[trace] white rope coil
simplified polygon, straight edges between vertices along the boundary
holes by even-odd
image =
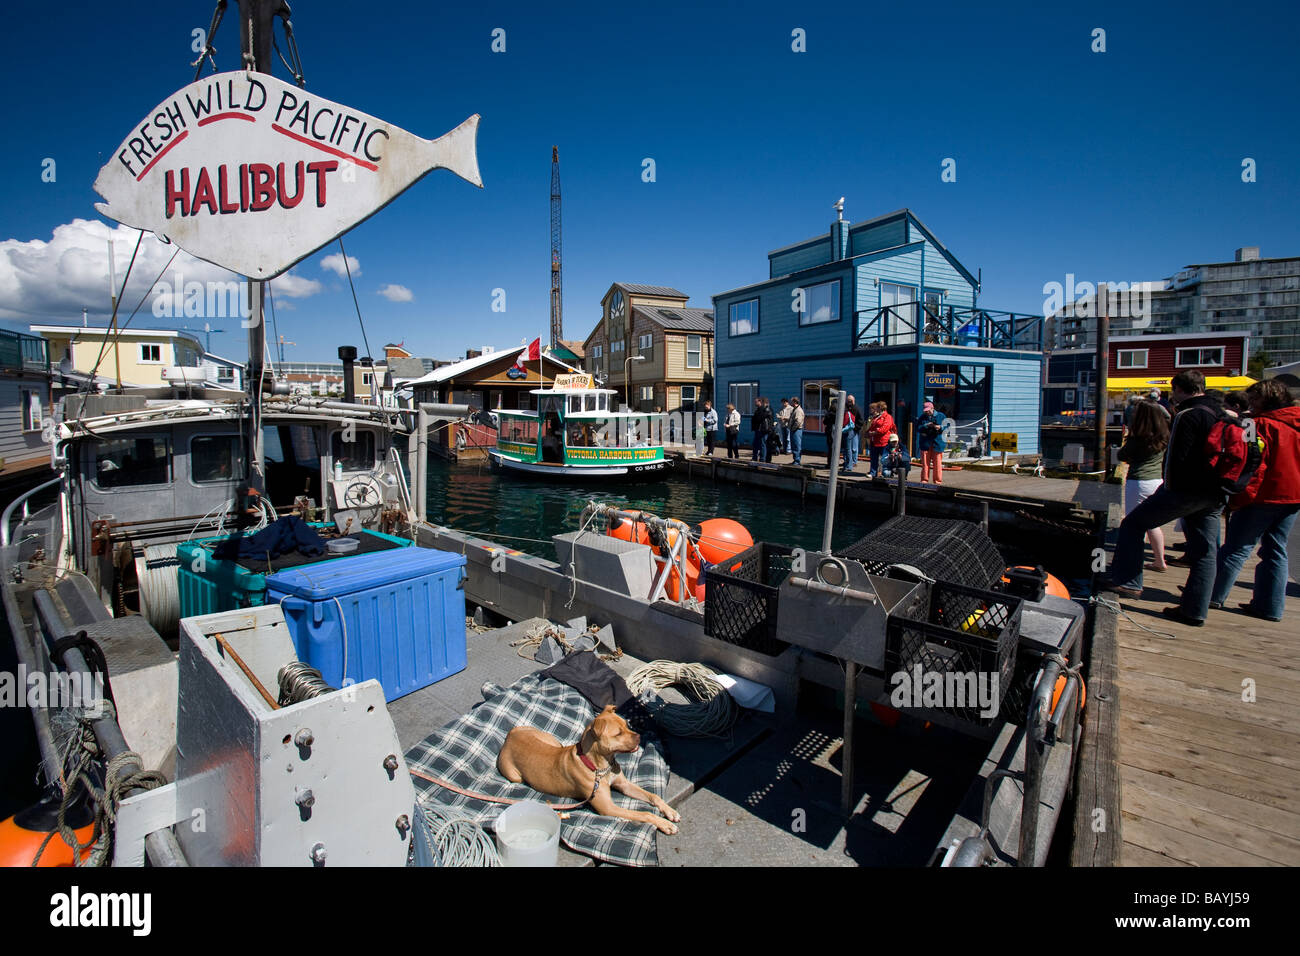
[[[178,629],[180,614],[179,605],[177,543],[146,546],[142,557],[135,559],[135,563],[141,614],[155,630],[162,634],[174,633]]]
[[[655,720],[663,729],[678,736],[693,737],[721,737],[727,734],[738,718],[738,707],[729,693],[716,679],[716,673],[703,664],[656,660],[641,666],[628,677],[626,682],[631,692],[641,698],[646,691],[654,691],[654,698],[648,705]],[[658,696],[658,691],[673,686],[694,702],[686,704],[672,704]]]
[[[420,798],[419,804],[421,813],[417,825],[423,827],[428,844],[435,852],[439,864],[444,867],[500,867],[502,863],[493,838],[463,810]]]

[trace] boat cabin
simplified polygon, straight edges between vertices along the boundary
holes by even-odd
[[[561,465],[605,464],[662,460],[661,424],[663,416],[616,410],[619,394],[616,390],[587,387],[558,387],[531,390],[537,410],[497,410],[499,421],[497,452],[520,461]]]

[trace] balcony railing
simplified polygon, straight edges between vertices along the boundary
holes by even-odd
[[[935,309],[918,301],[856,312],[855,349],[860,350],[901,345],[934,344],[1030,351],[1043,351],[1043,316],[990,310],[948,307]]]
[[[50,365],[47,340],[7,330],[0,329],[0,369],[19,371],[35,371],[48,373]]]

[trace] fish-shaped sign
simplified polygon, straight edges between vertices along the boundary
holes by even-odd
[[[93,188],[106,200],[96,208],[107,217],[166,238],[196,257],[258,280],[276,276],[382,208],[430,171],[443,167],[481,188],[476,153],[477,113],[437,140],[426,140],[379,119],[309,93],[266,74],[239,71],[212,75],[178,91],[141,119],[98,175]]]

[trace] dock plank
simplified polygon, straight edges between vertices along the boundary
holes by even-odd
[[[1206,811],[1227,819],[1247,819],[1257,828],[1277,835],[1294,843],[1300,839],[1300,814],[1275,808],[1259,802],[1150,772],[1134,766],[1124,766],[1121,771],[1124,786],[1142,790],[1154,794],[1161,794],[1188,807]]]
[[[1151,820],[1158,820],[1170,828],[1180,830],[1194,837],[1236,848],[1276,864],[1292,866],[1300,864],[1300,841],[1244,822],[1240,817],[1224,816],[1187,803],[1159,790],[1153,790],[1128,782],[1125,786],[1125,812]]]
[[[1121,721],[1125,730],[1139,736],[1153,733],[1188,742],[1203,742],[1220,750],[1248,753],[1255,758],[1300,771],[1300,734],[1285,732],[1239,720],[1210,716],[1194,709],[1139,699],[1126,699]]]
[[[1194,866],[1243,866],[1260,867],[1281,865],[1240,849],[1190,834],[1160,822],[1126,811],[1124,815],[1126,847],[1131,844]]]

